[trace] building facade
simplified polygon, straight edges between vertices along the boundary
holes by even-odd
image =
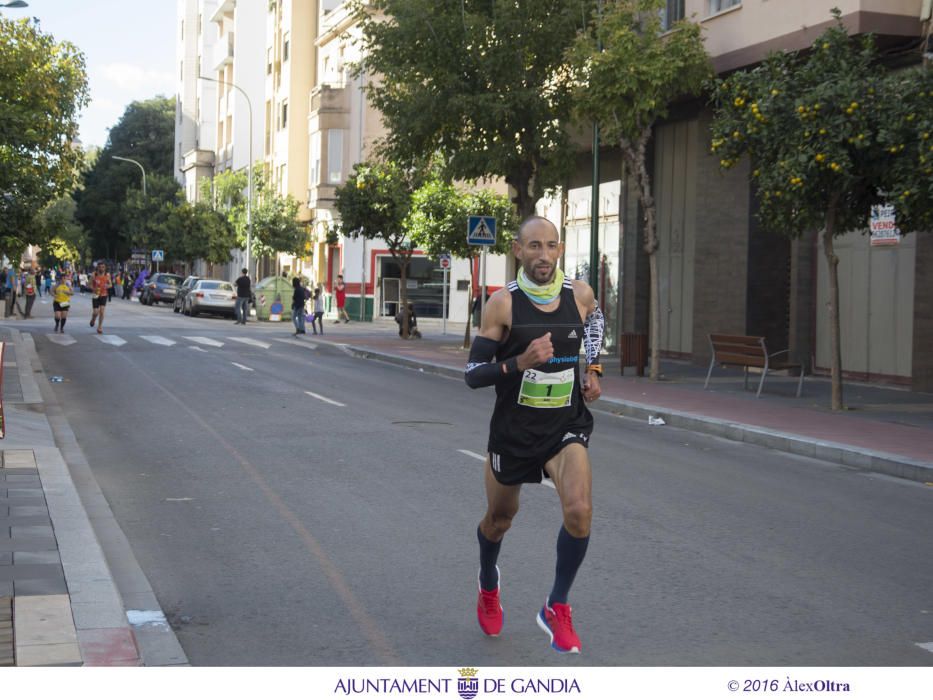
[[[769,349],[786,349],[807,367],[821,372],[829,367],[828,273],[815,231],[798,240],[763,233],[755,219],[756,203],[747,162],[725,172],[710,151],[711,111],[701,101],[677,107],[666,122],[655,128],[650,165],[658,214],[661,352],[667,357],[709,363],[709,333],[765,335]],[[836,241],[840,275],[843,369],[850,378],[887,381],[927,390],[933,389],[933,359],[919,350],[933,335],[933,288],[922,282],[933,274],[933,237],[908,233],[897,246],[873,247],[864,232],[853,232]],[[831,22],[830,9],[838,5],[850,34],[873,33],[884,52],[920,55],[923,0],[789,0],[779,3],[756,0],[671,0],[667,9],[669,17],[692,16],[704,26],[706,46],[714,67],[720,74],[757,64],[772,50],[806,49]],[[607,143],[602,150],[600,197],[617,198],[618,206],[606,201],[600,208],[602,266],[599,293],[610,321],[609,335],[648,331],[648,263],[641,246],[640,215],[634,184],[622,169],[617,150]],[[564,223],[568,245],[567,269],[581,276],[571,251],[589,246],[590,156],[582,159],[569,190],[571,196]]]

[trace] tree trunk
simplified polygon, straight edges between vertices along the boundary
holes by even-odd
[[[407,275],[410,256],[396,257],[396,261],[399,265],[400,269],[400,292],[399,296],[400,300],[400,311],[402,315],[402,338],[408,340],[410,335],[409,318],[407,311],[408,302],[407,301]]]
[[[823,247],[829,271],[830,295],[829,305],[831,344],[831,407],[833,411],[843,410],[841,342],[839,303],[838,256],[834,253],[833,238],[836,232],[836,209],[838,205],[838,195],[833,195],[830,200],[829,206],[826,217],[826,224],[823,234]]]
[[[468,309],[466,326],[463,344],[463,349],[469,349],[471,346],[471,333],[473,303],[474,303],[472,292],[474,287],[474,277],[473,273],[474,263],[474,258],[470,258],[470,281],[468,299]],[[480,290],[480,294],[482,294],[482,290]]]
[[[649,276],[650,298],[649,335],[650,354],[649,375],[652,380],[658,380],[660,375],[659,353],[660,349],[660,289],[658,263],[655,254],[659,246],[656,229],[656,211],[651,189],[651,183],[646,164],[646,150],[651,131],[647,128],[637,143],[627,147],[623,143],[623,151],[635,175],[639,198],[644,214],[644,249],[649,257]]]

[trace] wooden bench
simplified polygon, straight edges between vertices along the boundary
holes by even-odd
[[[801,364],[772,359],[778,356],[788,354],[788,349],[770,355],[767,350],[764,337],[710,334],[709,339],[712,352],[712,356],[704,389],[708,388],[710,378],[715,365],[744,367],[744,387],[748,389],[748,367],[756,367],[761,369],[761,377],[756,397],[760,396],[765,379],[769,370],[798,370],[799,376],[796,398],[801,396],[803,380],[803,369]]]

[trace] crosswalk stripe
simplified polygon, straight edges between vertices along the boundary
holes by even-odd
[[[104,334],[103,335],[97,334],[97,339],[103,343],[119,347],[120,346],[125,345],[127,341],[116,335]]]
[[[196,351],[204,353],[207,353],[208,351],[203,349],[203,348],[196,346],[189,346],[190,349]]]
[[[218,348],[223,347],[224,343],[216,340],[204,337],[198,336],[190,337],[185,335],[184,339],[200,344]]]
[[[253,372],[254,370],[253,369],[249,367],[236,362],[231,362],[231,364],[245,371]]]
[[[272,346],[268,343],[250,338],[231,337],[229,335],[227,338],[232,341],[254,346],[259,347],[263,349],[268,349]]]
[[[276,338],[275,340],[278,342],[288,344],[295,345],[307,348],[313,350],[317,349],[318,345],[312,342],[296,340],[297,339]]]
[[[77,342],[74,337],[69,334],[46,334],[46,337],[52,342],[63,346],[67,346],[73,344]]]
[[[176,344],[176,342],[167,338],[160,336],[141,335],[140,338],[150,343],[157,345],[168,346],[172,346]]]
[[[320,395],[309,391],[305,391],[306,394],[314,398],[327,403],[340,407],[345,407],[345,404],[341,403]]]

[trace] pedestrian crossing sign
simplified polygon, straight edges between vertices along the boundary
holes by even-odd
[[[496,241],[496,218],[488,216],[468,216],[468,245],[495,245]]]
[[[164,250],[152,250],[151,258],[153,262],[164,261]]]

